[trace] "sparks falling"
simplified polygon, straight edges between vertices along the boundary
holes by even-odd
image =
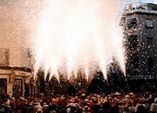
[[[119,21],[120,17],[118,17],[119,13],[119,9],[118,0],[57,0],[47,0],[43,6],[42,10],[40,14],[40,18],[39,23],[37,29],[37,37],[35,41],[36,45],[35,50],[35,58],[36,60],[34,70],[35,68],[35,76],[40,69],[44,70],[45,78],[46,78],[49,72],[50,77],[55,76],[59,81],[59,75],[63,75],[65,78],[69,79],[72,77],[78,78],[78,73],[80,73],[87,79],[92,77],[96,71],[101,71],[103,74],[105,79],[107,79],[107,75],[108,65],[114,61],[112,61],[113,57],[117,60],[122,71],[125,73],[125,67],[124,52],[122,42],[122,34],[121,30],[119,26]]]

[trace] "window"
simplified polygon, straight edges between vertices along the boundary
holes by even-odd
[[[137,35],[131,35],[128,39],[128,43],[127,41],[129,49],[133,50],[137,50],[138,44],[139,44],[139,40]]]
[[[0,66],[8,66],[9,64],[9,49],[0,48]]]
[[[153,28],[153,21],[149,19],[146,19],[145,22],[146,28]]]
[[[153,10],[157,11],[157,6],[156,5],[152,5],[151,8]]]
[[[129,69],[126,71],[132,75],[140,74],[139,73],[139,69],[140,65],[139,61],[140,63],[140,58],[137,56],[131,56],[128,60],[128,64],[127,68]]]
[[[137,26],[137,19],[135,18],[131,18],[133,19],[128,19],[127,22],[128,29],[130,29]]]
[[[130,59],[130,63],[131,69],[135,69],[139,68],[139,57],[138,56],[134,56]]]
[[[149,73],[153,68],[154,64],[153,58],[149,58],[147,59],[148,63],[148,69]]]
[[[29,47],[27,50],[27,54],[28,58],[30,58],[31,60],[32,56],[31,49]]]
[[[135,68],[139,68],[139,57],[135,57],[134,59],[133,57],[133,67]]]
[[[16,97],[22,96],[23,93],[22,86],[23,88],[22,83],[22,79],[15,79],[15,81],[13,87],[13,92],[14,90],[13,95]]]
[[[147,46],[150,47],[153,43],[153,38],[151,37],[147,37],[146,41],[147,39]]]

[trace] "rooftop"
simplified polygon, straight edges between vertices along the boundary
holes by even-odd
[[[125,9],[125,14],[136,13],[144,13],[157,14],[157,4],[149,3],[134,3],[132,4],[128,4]]]

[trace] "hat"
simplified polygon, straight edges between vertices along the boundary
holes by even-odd
[[[82,97],[86,96],[85,92],[84,94],[83,92]]]
[[[129,98],[131,96],[127,95],[126,94],[125,98]]]
[[[87,102],[90,100],[88,99],[83,100],[86,102]]]
[[[155,97],[154,102],[157,103],[157,98],[156,99]]]
[[[134,93],[132,92],[130,92],[129,95],[134,96]]]
[[[122,94],[118,92],[117,92],[112,95],[116,96],[120,96]]]

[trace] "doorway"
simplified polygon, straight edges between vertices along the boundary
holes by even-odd
[[[0,81],[0,98],[4,98],[2,97],[7,94],[7,79],[1,78]]]

